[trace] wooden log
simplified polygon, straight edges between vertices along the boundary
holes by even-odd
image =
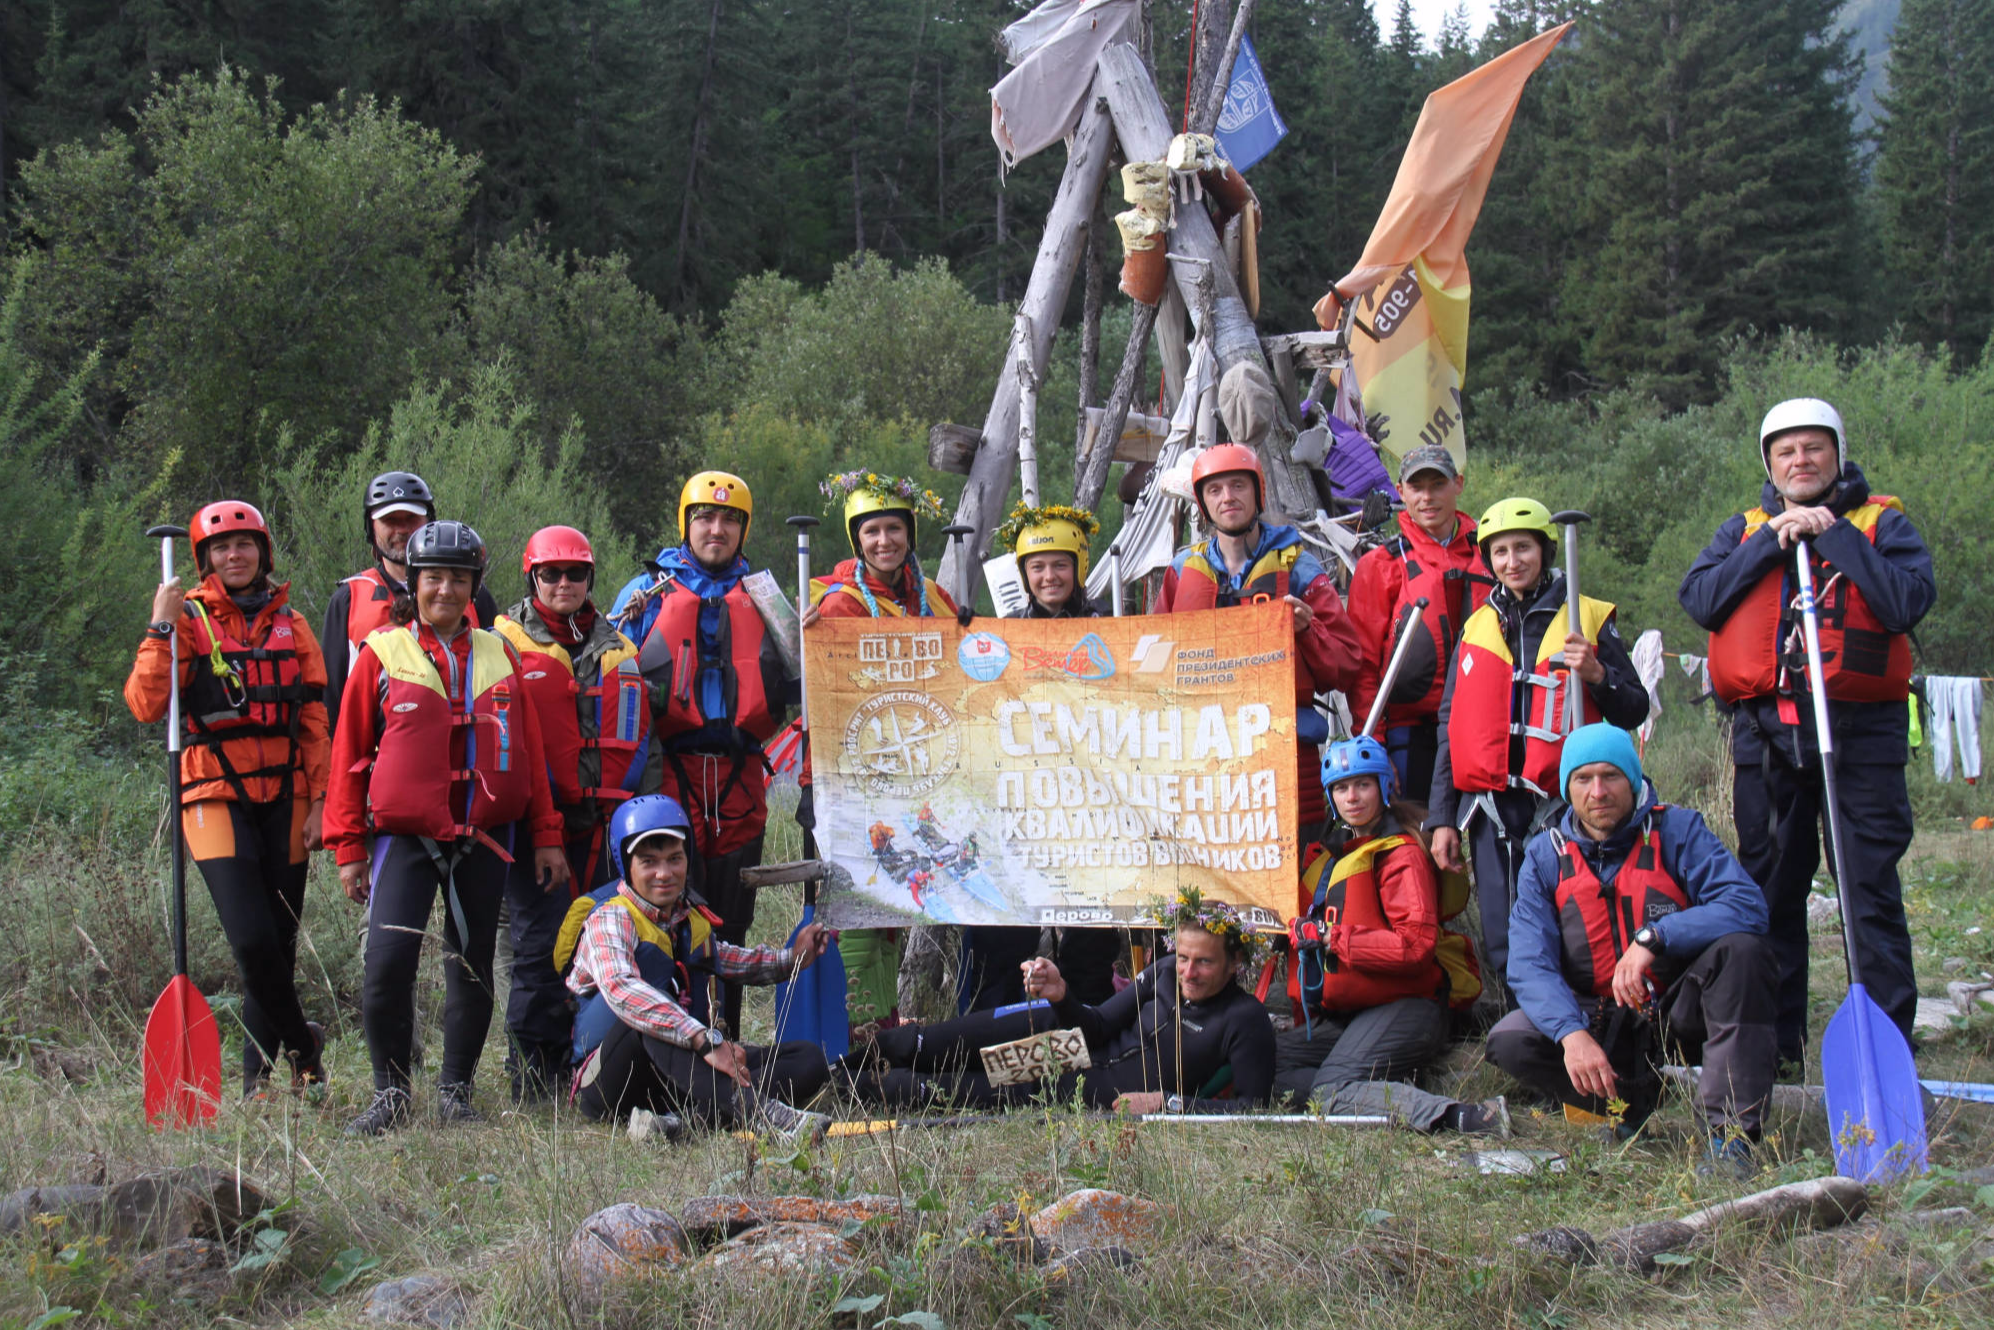
[[[1098,511],[1114,450],[1102,440],[1119,438],[1137,389],[1148,341],[1157,319],[1158,307],[1138,303],[1134,307],[1133,325],[1122,363],[1103,413],[1101,430],[1076,490],[1075,505],[1090,511]]]
[[[1114,140],[1113,125],[1103,99],[1091,96],[1072,138],[1066,170],[1046,221],[1037,256],[1019,312],[1031,321],[1031,362],[1042,373],[1050,362],[1051,342],[1083,252],[1086,230],[1104,185]],[[974,538],[952,543],[942,562],[941,580],[960,604],[973,605],[981,576],[981,557],[1002,515],[1016,469],[1020,399],[1018,377],[1008,362],[1000,374],[981,432],[983,442],[974,459],[955,514],[955,521],[975,528]]]
[[[1340,330],[1271,335],[1262,339],[1262,350],[1271,358],[1278,353],[1288,354],[1299,368],[1314,370],[1338,369],[1347,358],[1348,348],[1347,334]]]
[[[940,422],[929,429],[927,458],[930,468],[950,474],[969,475],[982,438],[980,431],[970,426]]]
[[[1215,133],[1229,85],[1231,71],[1241,48],[1246,31],[1258,0],[1241,0],[1234,16],[1225,47],[1203,101],[1191,119],[1192,132],[1210,134]]]
[[[739,880],[744,887],[759,889],[771,886],[821,881],[824,876],[822,860],[817,859],[754,866],[742,868]]]
[[[1099,367],[1101,346],[1101,323],[1104,305],[1107,218],[1103,201],[1097,200],[1088,228],[1084,259],[1083,308],[1079,401],[1082,414],[1078,427],[1074,459],[1074,476],[1076,487],[1084,470],[1090,439],[1086,411],[1098,408],[1100,401]]]

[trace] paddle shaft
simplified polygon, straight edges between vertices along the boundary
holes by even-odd
[[[797,606],[800,619],[808,611],[811,574],[810,546],[811,540],[811,528],[818,524],[818,518],[805,516],[793,516],[786,520],[797,531]],[[799,628],[799,718],[806,742],[809,726],[807,688],[807,669],[803,665],[804,650],[802,633]]]
[[[185,890],[185,848],[182,833],[182,777],[181,764],[182,736],[178,666],[179,615],[175,615],[169,638],[169,680],[167,756],[171,850],[171,919],[175,975],[186,975],[187,969]],[[174,579],[174,535],[161,536],[161,581],[166,584]]]
[[[1413,629],[1418,626],[1429,603],[1427,597],[1419,597],[1414,602],[1400,627],[1398,638],[1379,685],[1371,707],[1357,737],[1371,736],[1381,719],[1388,699],[1393,690],[1405,656],[1410,645]]]
[[[1590,519],[1574,510],[1556,514],[1553,520],[1561,523],[1565,558],[1568,633],[1582,635],[1584,631],[1582,604],[1580,596],[1577,545],[1576,539],[1579,523]],[[1584,724],[1583,684],[1576,671],[1568,669],[1564,707],[1565,733],[1574,732]]]
[[[1847,870],[1838,805],[1834,750],[1819,642],[1818,614],[1808,541],[1796,541],[1796,579],[1820,761],[1829,845],[1838,891],[1847,973],[1851,987],[1861,983]]]

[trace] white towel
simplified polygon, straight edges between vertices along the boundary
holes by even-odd
[[[1647,719],[1637,728],[1643,745],[1652,737],[1655,721],[1663,709],[1660,693],[1660,683],[1665,669],[1663,640],[1659,630],[1649,629],[1639,635],[1631,653],[1633,665],[1649,696],[1650,706]]]
[[[1700,676],[1699,698],[1710,693],[1712,689],[1708,671],[1707,658],[1685,653],[1679,657],[1681,668],[1686,675],[1693,677]]]
[[[1979,726],[1983,693],[1980,679],[1972,677],[1927,676],[1925,680],[1927,700],[1933,714],[1929,732],[1936,776],[1942,782],[1951,782],[1954,764],[1954,741],[1957,736],[1959,771],[1970,783],[1977,782],[1981,769]]]

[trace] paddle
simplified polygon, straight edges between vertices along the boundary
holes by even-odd
[[[1841,899],[1841,914],[1849,992],[1824,1034],[1822,1056],[1828,1115],[1838,1172],[1862,1183],[1887,1181],[1928,1168],[1924,1113],[1916,1067],[1904,1035],[1867,993],[1861,981],[1837,797],[1835,759],[1820,650],[1818,616],[1809,549],[1805,540],[1796,544],[1796,575],[1821,768],[1830,853]]]
[[[1553,515],[1552,522],[1561,527],[1566,567],[1566,593],[1569,634],[1583,634],[1583,614],[1579,586],[1576,540],[1579,524],[1593,520],[1581,510],[1563,510]],[[1584,724],[1582,684],[1574,670],[1568,675],[1564,705],[1564,725],[1566,734],[1574,732]]]
[[[776,1041],[799,1039],[818,1044],[828,1060],[841,1057],[850,1050],[845,965],[835,938],[811,967],[794,980],[776,986]],[[813,516],[792,516],[786,521],[797,530],[798,610],[800,618],[809,605],[811,529],[821,520]],[[819,878],[806,882],[803,914],[788,943],[793,947],[803,928],[815,919]],[[802,684],[799,712],[806,758],[809,733],[807,686]],[[804,657],[799,629],[799,662]]]
[[[178,669],[178,619],[169,639],[170,656],[167,754],[172,875],[172,918],[175,974],[150,1010],[145,1029],[142,1058],[144,1111],[149,1125],[183,1128],[203,1125],[214,1118],[219,1106],[221,1066],[219,1032],[209,1005],[187,975],[185,903],[185,849],[181,823],[181,733]],[[188,534],[179,526],[162,525],[149,528],[146,535],[161,540],[162,583],[175,577],[173,540]]]

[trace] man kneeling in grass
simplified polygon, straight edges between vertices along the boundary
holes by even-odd
[[[1703,1065],[1700,1093],[1710,1139],[1701,1172],[1747,1177],[1757,1169],[1753,1151],[1775,1074],[1774,971],[1764,940],[1768,920],[1762,893],[1697,812],[1658,803],[1626,730],[1594,723],[1571,734],[1562,751],[1560,779],[1571,809],[1529,842],[1511,916],[1508,979],[1521,1009],[1500,1020],[1487,1037],[1490,1059],[1514,1076],[1569,1105],[1600,1115],[1623,1103],[1619,1134],[1628,1137],[1651,1115],[1661,1095],[1657,1063],[1666,1052]]]
[[[575,1027],[576,1107],[597,1121],[631,1116],[633,1131],[656,1124],[669,1137],[681,1133],[686,1119],[715,1126],[756,1125],[793,1137],[822,1138],[830,1119],[790,1106],[815,1096],[829,1080],[821,1048],[804,1040],[770,1048],[736,1043],[710,1018],[707,977],[764,985],[788,979],[815,962],[832,940],[830,933],[814,922],[803,927],[789,948],[741,947],[719,939],[711,913],[688,898],[690,822],[677,801],[654,794],[622,802],[609,823],[610,847],[622,879],[574,902],[562,942],[579,933],[567,986],[581,1001]],[[570,948],[557,944],[557,960]]]
[[[1022,964],[1027,1002],[928,1026],[906,1025],[881,1031],[846,1058],[842,1068],[859,1097],[901,1107],[947,1100],[963,1106],[990,1107],[1026,1102],[1048,1088],[1044,1083],[994,1085],[981,1067],[979,1050],[1054,1030],[1076,1028],[1084,1035],[1092,1066],[1059,1075],[1049,1086],[1053,1098],[1080,1097],[1088,1106],[1140,1113],[1255,1106],[1267,1098],[1273,1079],[1275,1032],[1263,1006],[1235,982],[1257,941],[1229,905],[1201,900],[1193,890],[1162,911],[1174,938],[1174,952],[1146,968],[1133,983],[1096,1008],[1074,1001],[1056,965],[1040,957]],[[1229,1088],[1232,1098],[1223,1105],[1201,1102]]]

